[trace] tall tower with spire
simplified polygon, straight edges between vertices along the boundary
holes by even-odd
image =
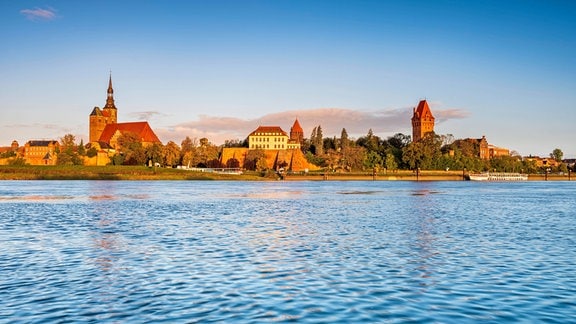
[[[89,117],[89,142],[97,142],[105,128],[108,124],[117,124],[117,109],[114,102],[113,90],[112,83],[111,74],[110,74],[108,87],[107,92],[107,96],[106,103],[103,109],[101,109],[98,107],[94,107]]]
[[[104,112],[108,112],[110,116],[110,122],[108,123],[117,123],[117,109],[114,102],[114,91],[112,86],[112,82],[111,75],[110,73],[109,82],[109,83],[107,91],[107,97],[105,106],[103,109]]]
[[[421,100],[416,108],[414,108],[412,120],[412,141],[415,142],[420,141],[425,135],[429,133],[434,132],[435,119],[432,113],[426,100]]]

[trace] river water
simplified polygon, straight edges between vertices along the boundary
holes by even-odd
[[[576,322],[576,182],[524,182],[520,183],[340,181],[309,182],[129,181],[0,181],[0,323],[91,322],[108,323],[191,323],[228,322],[239,323],[296,322],[306,323],[413,322],[457,323],[468,322]]]

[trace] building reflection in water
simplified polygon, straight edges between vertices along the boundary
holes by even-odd
[[[437,247],[438,236],[436,236],[438,230],[437,207],[435,203],[436,195],[440,193],[423,188],[412,191],[411,195],[412,201],[412,212],[407,224],[408,229],[406,232],[408,236],[407,241],[410,245],[410,256],[408,259],[408,271],[415,272],[417,278],[421,279],[420,285],[424,292],[428,286],[432,286],[436,284],[438,279],[436,275],[439,261],[440,262],[441,254]]]

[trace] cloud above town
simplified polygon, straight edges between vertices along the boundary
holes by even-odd
[[[58,17],[56,9],[48,7],[49,8],[44,9],[40,8],[28,9],[24,9],[20,11],[21,14],[25,16],[28,20],[37,21],[50,21],[55,19]]]
[[[85,126],[80,124],[71,126],[69,125],[63,125],[51,123],[32,123],[28,124],[8,124],[3,126],[11,129],[11,133],[14,135],[14,139],[37,140],[60,140],[60,138],[67,134],[71,134],[75,136],[77,141],[83,140],[86,144],[87,138],[85,135]],[[44,135],[37,137],[30,137],[30,133],[38,130]]]
[[[143,111],[141,112],[133,112],[128,114],[128,115],[130,119],[141,120],[149,121],[156,118],[157,117],[163,117],[167,115],[157,111]]]
[[[412,133],[410,121],[413,113],[412,107],[394,109],[369,111],[364,111],[342,108],[323,108],[303,110],[293,110],[268,114],[255,119],[201,115],[195,120],[180,123],[167,127],[154,128],[157,134],[163,142],[173,141],[178,144],[187,136],[193,138],[200,138],[204,137],[216,145],[223,144],[225,140],[244,140],[248,134],[259,126],[279,126],[288,133],[296,118],[298,119],[305,133],[305,137],[309,137],[314,127],[321,125],[323,137],[339,137],[344,127],[351,138],[363,136],[371,129],[376,135],[385,138],[399,132],[408,134]],[[444,110],[433,109],[437,124],[454,119],[461,119],[469,117],[469,112],[463,109],[452,108]]]

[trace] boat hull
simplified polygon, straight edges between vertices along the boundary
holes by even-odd
[[[479,174],[470,174],[468,178],[472,181],[527,181],[529,176],[525,174],[515,173],[481,173]]]

